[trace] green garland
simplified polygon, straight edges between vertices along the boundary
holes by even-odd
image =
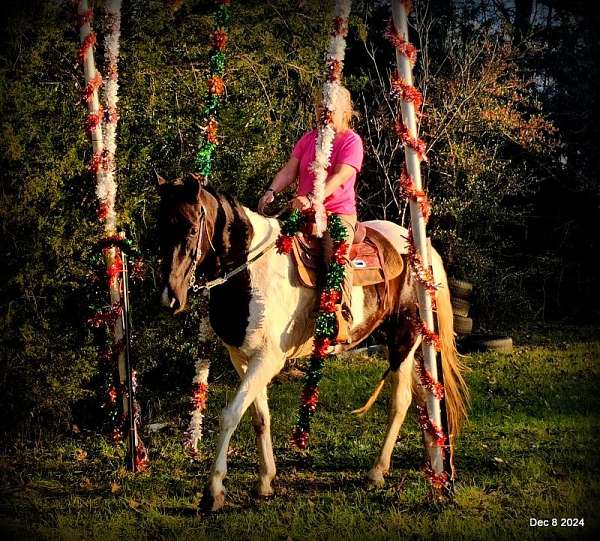
[[[208,88],[203,111],[203,120],[202,127],[204,134],[196,156],[196,169],[199,174],[206,179],[210,178],[216,148],[218,144],[217,134],[219,125],[217,120],[220,111],[221,99],[225,89],[223,77],[226,61],[224,51],[227,45],[230,20],[229,0],[217,0],[218,6],[214,13],[215,29],[211,35],[212,48],[209,61],[210,69],[210,76],[208,80]]]
[[[349,247],[346,241],[347,232],[339,216],[335,214],[328,214],[327,230],[333,242],[333,251],[328,271],[325,277],[325,289],[320,293],[319,302],[319,309],[315,321],[315,329],[314,348],[306,374],[304,387],[301,394],[298,420],[292,436],[293,443],[299,448],[305,450],[308,446],[310,431],[310,421],[316,410],[318,402],[319,388],[324,362],[330,347],[335,341],[337,334],[336,311],[342,297],[342,286],[345,275],[343,261]],[[282,224],[282,231],[277,240],[276,244],[278,253],[288,254],[291,250],[293,237],[314,219],[314,213],[310,210],[304,211],[294,210]]]

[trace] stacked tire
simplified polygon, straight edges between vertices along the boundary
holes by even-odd
[[[451,295],[451,300],[454,316],[454,330],[458,335],[463,336],[471,334],[473,327],[473,321],[469,316],[470,306],[470,301],[473,290],[473,285],[469,282],[453,278],[448,278],[448,284]]]
[[[466,281],[453,278],[448,278],[448,284],[451,295],[451,303],[453,308],[454,320],[454,329],[459,338],[457,344],[461,353],[482,352],[493,352],[510,353],[513,348],[513,343],[512,338],[506,336],[485,334],[472,334],[473,328],[473,322],[472,318],[468,317],[471,306],[470,301],[473,291],[473,285]]]

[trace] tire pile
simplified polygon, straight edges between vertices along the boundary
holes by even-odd
[[[513,348],[513,343],[512,338],[504,336],[485,334],[472,334],[473,328],[473,319],[469,317],[470,306],[470,301],[473,291],[473,285],[466,281],[453,278],[449,278],[448,283],[451,295],[451,303],[453,308],[454,318],[454,329],[458,336],[457,343],[457,347],[461,353],[466,353],[480,351],[493,351],[497,352],[510,353]]]

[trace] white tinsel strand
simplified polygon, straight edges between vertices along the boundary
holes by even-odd
[[[198,442],[202,439],[203,413],[204,407],[199,407],[192,410],[190,422],[186,434],[186,446],[193,451],[197,451]],[[196,361],[195,370],[195,375],[193,379],[194,388],[202,384],[207,385],[208,381],[209,369],[210,363],[208,359],[200,359]]]
[[[105,227],[108,232],[116,231],[116,218],[115,207],[117,186],[115,178],[116,135],[118,118],[117,112],[118,92],[118,61],[120,45],[121,23],[121,0],[108,0],[106,4],[106,13],[107,25],[104,42],[105,48],[105,70],[107,77],[104,88],[104,102],[110,119],[105,123],[104,136],[104,153],[103,166],[104,174],[102,179],[97,186],[97,196],[105,205],[107,211]]]
[[[313,189],[314,199],[313,205],[315,212],[316,235],[321,238],[327,226],[327,219],[324,205],[325,193],[325,188],[331,156],[335,131],[330,122],[323,125],[320,118],[316,143],[315,159],[309,168],[314,174],[314,185]],[[340,35],[333,35],[330,40],[327,55],[327,64],[337,61],[342,67],[345,54],[346,39]],[[322,107],[326,114],[332,112],[336,103],[337,91],[340,87],[339,82],[326,80],[322,88]],[[336,3],[335,16],[347,24],[351,6],[351,0],[338,0]]]

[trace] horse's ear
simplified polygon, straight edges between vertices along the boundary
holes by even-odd
[[[160,174],[156,173],[157,181],[157,186],[160,188],[170,183],[163,177]]]
[[[190,196],[193,201],[198,201],[200,192],[203,185],[203,177],[194,173],[190,173],[186,178],[185,184],[188,189]]]

